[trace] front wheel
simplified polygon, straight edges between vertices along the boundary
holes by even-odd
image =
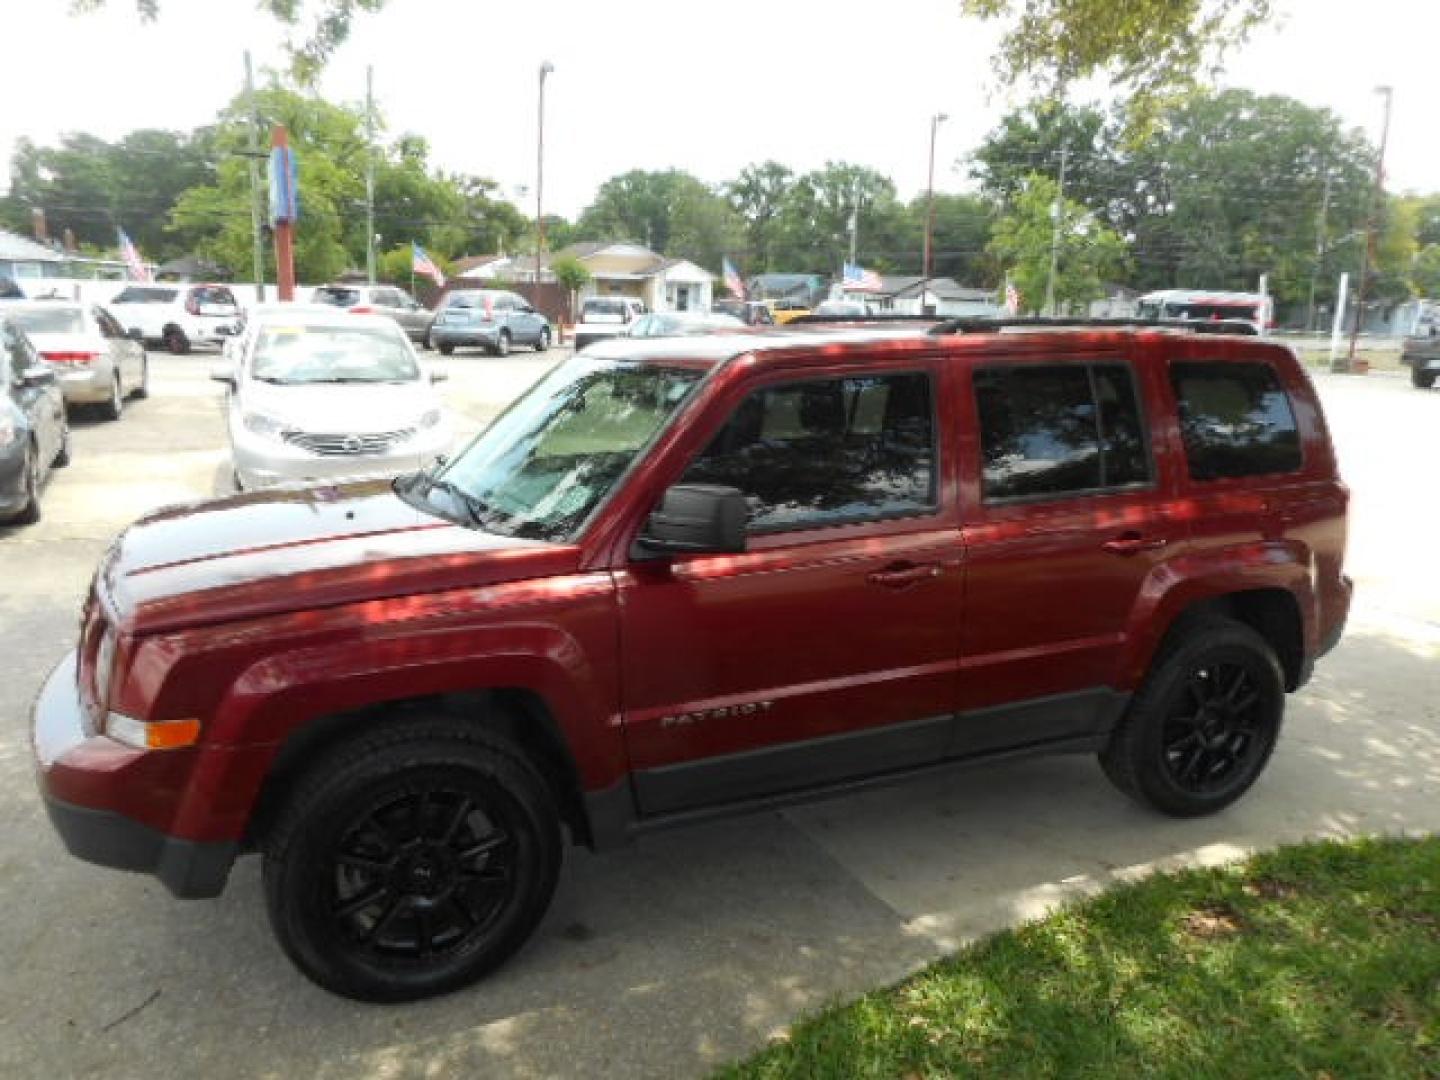
[[[509,333],[502,330],[497,337],[495,345],[493,349],[494,355],[504,358],[510,356],[511,346],[511,342]]]
[[[1159,657],[1100,757],[1103,769],[1116,786],[1138,801],[1173,816],[1197,816],[1218,811],[1241,797],[1262,773],[1278,739],[1283,714],[1285,691],[1281,667],[1269,643],[1247,625],[1216,617],[1196,624]]]
[[[517,951],[539,923],[555,890],[561,856],[558,815],[548,786],[514,747],[462,721],[417,718],[364,736],[328,758],[300,784],[265,848],[264,881],[270,922],[286,954],[316,983],[343,996],[372,1001],[407,1001],[451,991],[473,982]]]
[[[149,397],[149,385],[150,377],[148,356],[142,360],[141,369],[141,377],[139,387],[133,391],[133,397],[138,400],[142,400]]]
[[[536,352],[544,352],[548,350],[551,344],[551,334],[548,327],[543,327],[540,332],[535,347]]]
[[[442,356],[451,356],[454,351],[454,345],[446,343],[438,345],[438,350]]]
[[[178,355],[184,355],[190,352],[191,344],[185,333],[177,327],[171,327],[165,331],[163,338],[164,345],[171,354]]]
[[[1424,389],[1430,389],[1434,384],[1436,377],[1436,372],[1423,369],[1419,367],[1411,367],[1411,378],[1412,384],[1415,388]]]

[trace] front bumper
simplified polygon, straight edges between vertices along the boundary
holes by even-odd
[[[254,489],[286,483],[388,478],[428,467],[440,456],[449,452],[454,442],[453,425],[447,420],[429,431],[423,432],[386,452],[378,454],[316,454],[287,443],[243,431],[232,434],[232,457],[235,473],[243,489]]]
[[[234,841],[196,841],[170,835],[108,806],[84,805],[74,800],[73,793],[109,789],[118,796],[135,778],[136,767],[147,755],[124,747],[91,731],[80,702],[76,676],[76,655],[73,651],[52,671],[34,705],[32,715],[32,743],[37,762],[37,779],[50,819],[70,853],[80,859],[111,868],[154,874],[177,896],[191,898],[218,896],[223,890],[240,845]]]

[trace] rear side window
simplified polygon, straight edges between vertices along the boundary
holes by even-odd
[[[350,307],[359,304],[361,299],[359,289],[352,288],[328,286],[316,288],[312,295],[313,302],[343,307]]]
[[[1300,441],[1292,406],[1273,369],[1265,363],[1177,362],[1171,365],[1170,375],[1175,394],[1191,480],[1204,480],[1292,472],[1303,465]]]
[[[977,369],[974,379],[982,447],[982,490],[985,501],[1041,497],[1119,489],[1151,482],[1152,472],[1144,426],[1131,370],[1122,364],[1020,365]]]
[[[111,302],[115,304],[136,303],[169,303],[174,301],[178,294],[178,290],[161,288],[131,286],[124,289],[114,297]]]
[[[751,510],[749,525],[755,531],[793,530],[927,512],[935,507],[935,451],[929,376],[918,372],[808,381],[759,390],[746,399],[704,452],[689,466],[683,482],[733,486],[746,494]]]

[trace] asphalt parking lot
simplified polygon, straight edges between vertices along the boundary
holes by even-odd
[[[26,709],[47,671],[71,645],[81,598],[97,557],[116,531],[147,508],[222,491],[229,471],[211,356],[153,356],[151,400],[135,403],[118,424],[76,421],[74,465],[53,477],[38,527],[0,530],[0,768],[0,1076],[691,1076],[758,1046],[803,1011],[893,980],[977,935],[1038,913],[1056,902],[1158,866],[1224,860],[1256,847],[1317,835],[1436,830],[1440,822],[1440,587],[1433,465],[1440,392],[1418,393],[1393,375],[1318,379],[1354,501],[1350,568],[1358,586],[1348,637],[1291,705],[1281,745],[1265,778],[1239,805],[1212,819],[1164,820],[1126,803],[1087,757],[1033,761],[935,777],[863,795],[656,836],[602,858],[571,849],[554,906],[533,942],[488,982],[448,998],[406,1007],[361,1006],[320,992],[290,967],[268,934],[255,859],[242,861],[222,899],[180,902],[151,880],[92,868],[67,857],[46,821],[30,775]],[[501,361],[470,354],[435,362],[453,375],[442,388],[470,431],[561,357],[558,350]]]

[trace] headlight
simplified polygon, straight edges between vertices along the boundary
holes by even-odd
[[[289,426],[278,419],[262,413],[246,413],[242,420],[242,426],[251,433],[272,438],[280,438]]]
[[[424,429],[431,428],[438,425],[442,419],[442,412],[438,409],[432,409],[421,416],[419,423],[419,428]]]

